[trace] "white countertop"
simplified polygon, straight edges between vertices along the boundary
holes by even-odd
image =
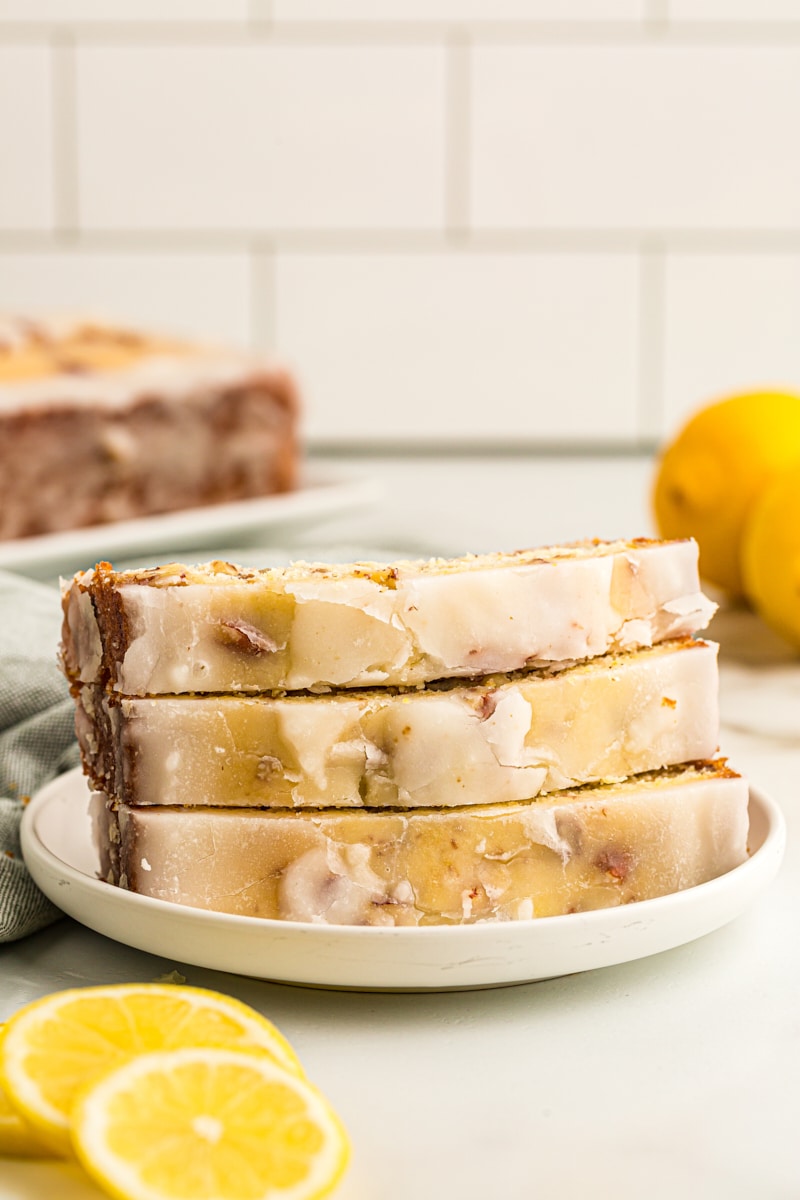
[[[752,643],[745,664],[726,659],[724,637],[721,748],[733,765],[779,802],[788,824],[788,847],[781,875],[744,915],[717,932],[677,949],[624,965],[543,982],[491,990],[426,994],[349,993],[276,985],[188,966],[127,948],[67,920],[0,950],[0,1020],[28,1000],[54,989],[92,983],[150,979],[176,968],[192,982],[241,997],[271,1018],[294,1043],[308,1073],[332,1100],[352,1134],[354,1162],[337,1195],[341,1200],[564,1200],[588,1196],[606,1200],[746,1200],[798,1200],[800,1185],[796,1125],[800,1104],[800,851],[798,845],[800,754],[800,668],[761,672]],[[369,513],[339,517],[303,534],[304,544],[369,546],[451,552],[520,546],[588,536],[630,536],[651,532],[646,500],[651,467],[644,459],[400,459],[342,464],[383,479],[384,496]],[[0,1198],[77,1200],[101,1195],[72,1166],[0,1161]],[[745,732],[744,724],[783,734]]]

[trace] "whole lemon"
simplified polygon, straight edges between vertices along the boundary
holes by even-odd
[[[755,392],[736,395],[709,405],[693,415],[663,452],[657,466],[653,500],[657,525],[662,538],[694,537],[699,544],[699,571],[704,580],[734,595],[743,593],[740,552],[744,526],[752,507],[766,486],[789,465],[800,459],[800,396],[781,392]]]
[[[800,461],[769,484],[754,506],[744,532],[741,561],[744,584],[748,597],[766,624],[796,646],[800,647]]]

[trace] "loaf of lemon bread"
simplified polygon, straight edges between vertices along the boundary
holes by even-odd
[[[0,540],[19,538],[288,491],[296,485],[299,459],[299,406],[296,387],[288,372],[255,356],[76,319],[38,320],[0,317]]]

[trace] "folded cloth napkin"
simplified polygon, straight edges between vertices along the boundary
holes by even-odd
[[[19,834],[26,799],[56,774],[78,764],[79,758],[74,735],[74,709],[65,680],[56,666],[62,616],[57,589],[0,570],[0,942],[9,942],[36,931],[62,915],[35,886],[22,859]]]

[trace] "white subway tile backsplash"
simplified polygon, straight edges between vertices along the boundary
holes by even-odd
[[[0,309],[75,310],[243,344],[260,337],[293,361],[308,387],[308,436],[333,443],[442,440],[617,443],[666,434],[694,407],[723,392],[769,384],[800,389],[800,157],[794,152],[800,115],[800,39],[784,34],[800,17],[800,0],[0,0]]]
[[[666,274],[665,389],[664,433],[673,432],[696,407],[735,391],[774,387],[800,392],[800,253],[753,254],[674,254],[668,257]]]
[[[244,254],[122,253],[77,251],[36,253],[0,253],[0,310],[41,313],[79,313],[134,323],[148,328],[245,345],[250,342],[249,300],[250,296],[249,262]]]
[[[637,20],[643,15],[645,0],[272,0],[273,14],[276,20],[301,21],[305,20],[326,21],[430,21],[445,20],[458,22],[515,20],[520,21],[555,20]]]
[[[207,20],[223,20],[227,22],[246,19],[248,14],[248,0],[111,0],[48,0],[0,0],[0,21],[41,22],[63,25],[93,21],[109,24],[136,21],[174,21],[201,22]]]
[[[279,351],[299,366],[309,404],[308,435],[334,442],[409,439],[481,440],[542,442],[634,439],[637,431],[636,400],[637,266],[635,256],[551,254],[449,254],[326,255],[281,254],[276,265],[276,340]]]
[[[800,110],[800,48],[631,45],[626,47],[479,47],[474,51],[472,113],[473,148],[472,183],[473,220],[476,227],[659,229],[800,227],[800,157],[793,152]]]
[[[51,120],[50,52],[47,48],[34,46],[0,46],[0,228],[23,229],[43,229],[51,226],[53,207],[52,153],[53,135]]]
[[[444,199],[444,56],[440,48],[332,47],[256,44],[243,46],[151,47],[82,47],[78,53],[78,119],[80,212],[85,226],[101,228],[286,229],[413,228],[441,224]]]

